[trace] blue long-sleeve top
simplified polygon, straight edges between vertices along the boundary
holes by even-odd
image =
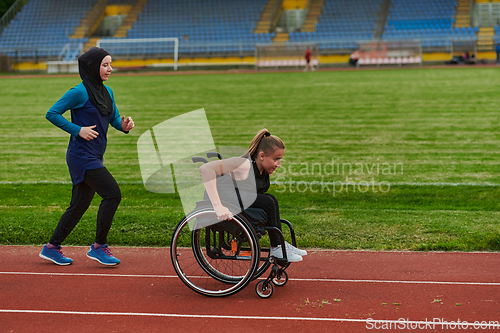
[[[85,176],[85,170],[97,169],[103,167],[103,157],[107,144],[107,132],[110,123],[116,129],[122,131],[121,118],[116,106],[112,90],[106,86],[113,102],[113,112],[109,115],[105,116],[100,113],[90,101],[87,91],[82,82],[75,87],[66,92],[48,111],[46,115],[46,119],[71,135],[67,150],[66,159],[69,169],[73,186],[83,181]],[[100,134],[94,139],[88,141],[78,136],[81,128],[96,125],[93,130]],[[63,115],[67,110],[71,110],[71,122],[66,119]]]

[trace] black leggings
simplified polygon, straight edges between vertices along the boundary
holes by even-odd
[[[73,186],[70,205],[63,214],[49,242],[51,244],[57,246],[61,244],[71,232],[80,220],[82,216],[88,208],[96,192],[103,198],[98,209],[95,242],[99,244],[107,244],[107,236],[110,229],[114,215],[121,200],[121,191],[116,181],[105,167],[97,169],[91,170],[86,170],[83,182]]]
[[[268,193],[263,194],[257,194],[257,197],[253,204],[249,207],[256,208],[261,208],[266,212],[268,221],[267,225],[271,227],[275,227],[282,231],[279,211],[279,207],[277,199],[272,195]],[[275,232],[269,232],[270,242],[272,247],[275,247],[281,244],[279,235]]]

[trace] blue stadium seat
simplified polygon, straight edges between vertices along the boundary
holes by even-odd
[[[76,45],[83,41],[80,39],[71,39],[70,37],[85,15],[96,0],[63,1],[53,0],[30,0],[22,9],[3,31],[0,37],[0,48],[4,48],[8,49],[7,54],[12,57],[19,56],[28,56],[32,57],[36,52],[38,56],[53,57],[58,56],[64,46],[69,43]],[[31,51],[21,51],[27,48],[33,49]]]
[[[253,51],[255,43],[269,42],[271,38],[270,34],[254,34],[253,31],[268,0],[220,0],[216,1],[196,0],[173,0],[169,1],[157,0],[149,0],[128,34],[127,38],[177,37],[181,42],[180,52],[196,53],[201,52],[225,52],[231,49],[239,49],[229,44],[241,44],[241,50]],[[215,45],[211,47],[203,47],[195,46],[195,43],[210,43],[212,42],[229,43],[225,45]]]
[[[340,42],[333,43],[328,41],[354,40],[355,41],[372,39],[378,17],[377,16],[382,0],[358,0],[354,2],[351,0],[326,0],[319,18],[319,22],[316,26],[316,31],[311,33],[307,32],[290,34],[290,42],[312,42],[319,43],[322,49],[331,49],[344,48],[347,44],[350,49],[353,44],[356,49],[356,43],[348,42],[344,43]]]
[[[455,39],[475,38],[475,28],[454,28],[453,26],[455,13],[457,2],[456,0],[392,0],[388,22],[385,27],[385,32],[382,37],[386,40],[422,39],[422,46],[445,46],[448,40]]]
[[[127,38],[177,37],[181,42],[180,52],[186,52],[192,55],[202,52],[221,53],[239,51],[252,52],[256,43],[270,43],[275,33],[254,34],[253,32],[268,0],[149,0],[128,32]],[[56,57],[67,43],[74,45],[89,40],[69,38],[96,0],[63,1],[59,0],[30,0],[4,30],[0,36],[0,48],[11,49],[10,55],[31,54],[37,49],[38,56]],[[449,39],[466,39],[475,38],[478,28],[453,28],[456,0],[392,0],[383,40],[421,39],[424,46],[444,46]],[[357,48],[356,42],[373,39],[380,7],[382,0],[326,0],[314,32],[293,32],[289,34],[289,42],[313,42],[319,44],[323,50],[334,50],[340,48]],[[143,44],[131,45],[129,49],[119,48],[111,45],[107,47],[111,53],[142,54],[149,51]],[[166,52],[171,51],[172,46],[157,44],[151,46],[151,52],[155,52],[160,48]],[[133,3],[136,0],[108,0],[108,4]],[[500,29],[495,27],[495,40],[500,40]]]

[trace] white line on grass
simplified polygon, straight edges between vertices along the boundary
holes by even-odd
[[[331,186],[335,185],[340,186],[409,186],[488,186],[495,187],[500,186],[500,183],[464,183],[442,182],[384,182],[339,182],[331,181],[327,182],[309,181],[287,181],[283,182],[277,181],[271,181],[271,185],[278,185],[282,186],[289,185],[316,185]],[[73,184],[69,181],[0,181],[0,185],[36,185],[41,184],[56,185],[60,184],[67,185]],[[118,184],[123,185],[141,185],[144,183],[140,181],[118,181]]]
[[[498,321],[481,322],[468,323],[467,321],[449,322],[439,319],[439,321],[426,321],[394,320],[375,320],[370,318],[366,319],[330,318],[318,317],[320,318],[308,317],[283,317],[261,316],[210,315],[159,313],[145,313],[123,312],[94,312],[72,311],[42,310],[27,310],[5,309],[0,309],[0,313],[25,314],[79,315],[96,316],[126,316],[149,317],[187,318],[214,319],[249,320],[277,320],[298,321],[339,322],[362,323],[366,324],[366,327],[377,328],[381,328],[381,325],[390,325],[387,327],[400,327],[403,325],[409,329],[414,329],[418,328],[423,329],[429,328],[433,329],[437,326],[443,328],[454,328],[458,327],[463,329],[478,328],[484,329],[489,328],[500,328]]]
[[[489,186],[493,187],[500,186],[500,183],[465,183],[443,182],[366,182],[340,182],[330,181],[326,182],[310,181],[287,181],[283,182],[277,181],[271,181],[271,185],[309,185],[307,186],[315,185],[334,186],[332,185],[343,186],[419,186]],[[41,184],[56,185],[60,184],[67,185],[73,184],[69,181],[0,181],[0,185],[36,185]],[[118,184],[123,185],[141,185],[144,183],[140,181],[118,181]]]
[[[367,279],[363,280],[349,279],[320,279],[298,278],[290,278],[289,281],[318,282],[329,282],[336,283],[340,282],[349,283],[378,283],[401,284],[425,284],[448,285],[467,285],[490,286],[500,286],[500,283],[490,282],[468,282],[440,281],[396,280],[381,280]],[[0,275],[24,275],[47,276],[78,276],[101,277],[115,277],[138,278],[178,278],[178,275],[156,275],[136,274],[138,275],[130,274],[105,274],[83,273],[53,273],[31,272],[0,272]]]

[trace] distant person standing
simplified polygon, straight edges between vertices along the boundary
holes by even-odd
[[[70,265],[74,260],[65,256],[61,249],[61,244],[71,232],[89,206],[96,192],[102,197],[97,216],[95,243],[91,245],[90,249],[87,253],[88,257],[105,265],[117,265],[121,261],[112,255],[106,243],[114,215],[121,200],[121,191],[116,181],[103,164],[103,157],[107,144],[107,135],[109,123],[117,130],[127,133],[134,127],[134,121],[130,118],[121,117],[116,107],[112,90],[102,83],[107,81],[112,71],[111,63],[112,59],[107,51],[98,47],[93,47],[78,58],[79,72],[82,82],[65,93],[47,112],[46,118],[56,126],[71,134],[66,155],[66,160],[73,185],[70,205],[63,214],[49,241],[42,249],[40,257],[59,265]],[[62,116],[67,110],[71,110],[71,122]]]
[[[350,65],[356,66],[359,58],[359,51],[356,51],[354,52],[350,55],[349,62]]]
[[[304,71],[308,71],[309,70],[314,71],[314,67],[311,63],[312,53],[309,47],[306,50],[304,57],[306,62],[306,64],[305,66]]]

